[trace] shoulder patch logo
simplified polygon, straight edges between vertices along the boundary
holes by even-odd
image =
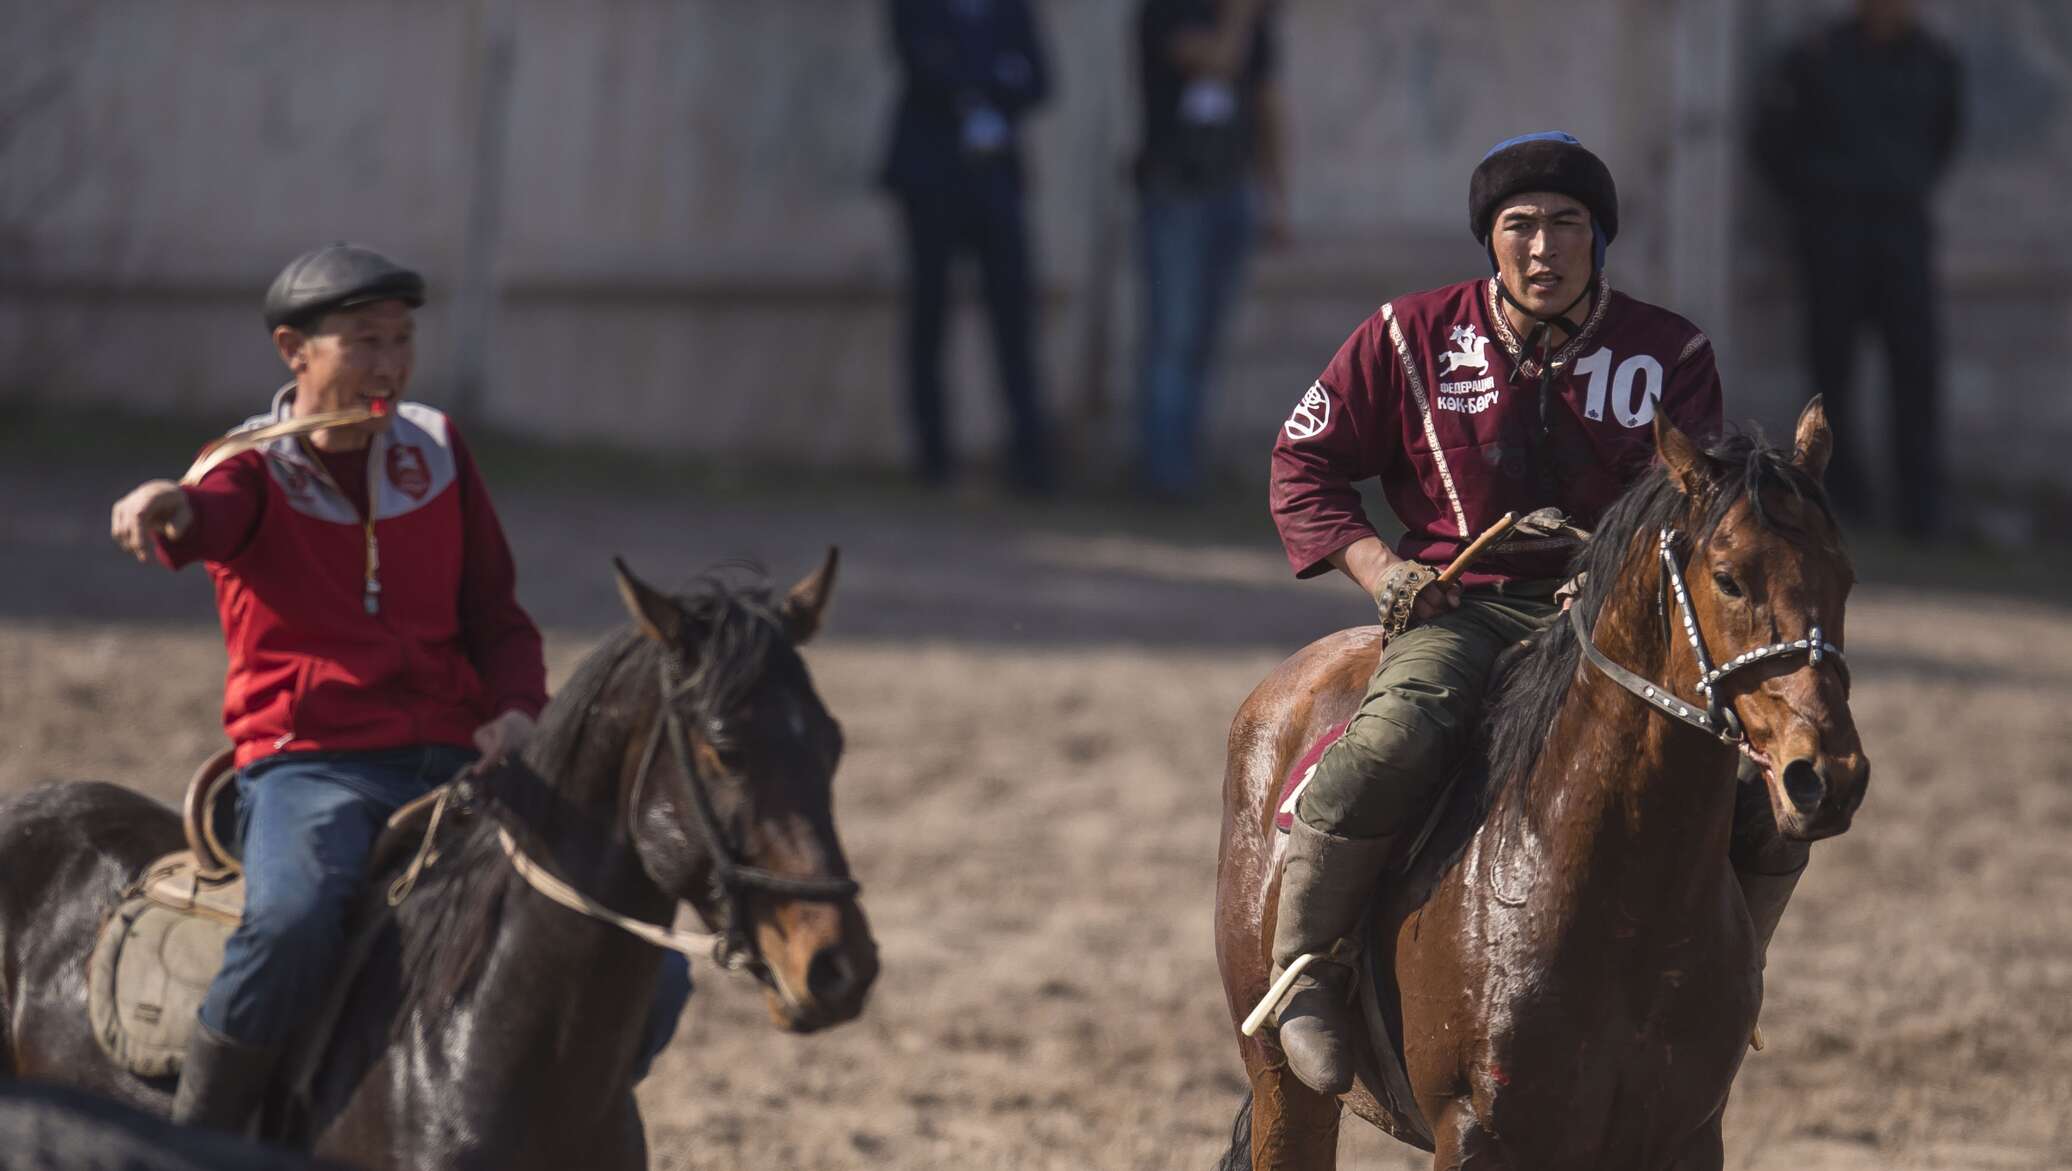
[[[277,472],[276,479],[285,494],[292,499],[299,501],[307,501],[312,484],[310,475],[293,461],[277,457],[270,457],[270,463]]]
[[[386,474],[391,484],[414,500],[422,500],[430,488],[430,473],[423,454],[415,445],[402,444],[389,448],[386,460]]]
[[[1490,339],[1481,335],[1472,323],[1455,325],[1449,334],[1450,340],[1455,349],[1440,354],[1444,364],[1439,372],[1442,378],[1464,368],[1470,368],[1487,373],[1488,363],[1485,351]]]
[[[1319,382],[1313,384],[1303,395],[1292,415],[1284,424],[1284,433],[1293,441],[1304,441],[1315,437],[1327,429],[1330,423],[1330,398]]]

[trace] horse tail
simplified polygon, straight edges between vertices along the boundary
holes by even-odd
[[[1231,1129],[1231,1145],[1215,1166],[1212,1171],[1252,1171],[1252,1162],[1250,1157],[1253,1097],[1252,1092],[1248,1090],[1238,1110]]]

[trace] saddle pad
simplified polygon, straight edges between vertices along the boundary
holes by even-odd
[[[174,910],[142,894],[124,901],[103,926],[90,958],[88,976],[88,1012],[94,1037],[111,1060],[141,1077],[169,1077],[177,1075],[204,996],[222,962],[224,947],[235,925],[211,914]]]
[[[1274,819],[1275,828],[1282,833],[1290,832],[1297,800],[1314,773],[1315,768],[1325,751],[1343,735],[1349,725],[1348,720],[1333,725],[1300,757],[1284,779]]]
[[[88,1010],[95,1039],[112,1060],[142,1077],[176,1076],[201,1002],[221,963],[225,944],[241,919],[245,890],[241,876],[218,882],[201,879],[193,852],[181,849],[152,863],[103,925],[89,961]]]

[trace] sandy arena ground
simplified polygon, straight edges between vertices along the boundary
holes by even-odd
[[[974,499],[925,503],[896,493],[755,499],[732,493],[635,497],[594,487],[563,498],[511,485],[499,497],[521,564],[522,596],[546,628],[556,682],[618,615],[606,558],[617,551],[657,581],[680,581],[720,557],[756,557],[788,581],[831,541],[847,554],[829,635],[806,656],[851,745],[837,784],[841,824],[883,952],[884,972],[864,1019],[825,1035],[798,1039],[770,1030],[754,990],[705,968],[679,1035],[641,1094],[657,1168],[1206,1168],[1220,1152],[1244,1087],[1213,964],[1209,928],[1223,734],[1237,702],[1286,652],[1367,612],[1345,583],[1290,581],[1259,509],[1211,536],[1145,537],[1202,525],[1083,504],[1037,513]],[[1823,1170],[2072,1168],[2072,720],[2072,590],[2046,584],[2014,589],[1960,555],[1920,567],[1866,546],[1848,629],[1857,719],[1876,770],[1870,800],[1850,835],[1822,846],[1773,950],[1766,1051],[1747,1062],[1729,1117],[1728,1167]],[[135,566],[106,542],[108,504],[156,465],[110,457],[62,468],[13,450],[0,482],[0,792],[62,778],[111,778],[171,799],[189,767],[214,746],[222,657],[204,574]],[[1405,1169],[1429,1164],[1354,1119],[1343,1142],[1345,1167]],[[1961,584],[1901,584],[1953,572]]]

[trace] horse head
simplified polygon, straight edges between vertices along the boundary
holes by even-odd
[[[682,599],[654,590],[617,562],[617,586],[639,633],[660,646],[663,665],[648,736],[634,738],[623,791],[641,865],[664,892],[691,905],[725,939],[723,962],[752,971],[764,985],[772,1020],[790,1031],[809,1032],[857,1017],[878,971],[877,953],[834,825],[831,782],[844,746],[840,727],[819,699],[796,648],[816,634],[832,589],[837,559],[831,548],[824,563],[773,606],[723,590]]]
[[[1778,830],[1787,837],[1811,841],[1846,831],[1866,792],[1869,770],[1848,703],[1849,675],[1842,655],[1845,603],[1855,578],[1821,482],[1833,443],[1824,409],[1817,397],[1801,412],[1791,454],[1758,447],[1740,464],[1708,454],[1658,413],[1655,440],[1670,477],[1687,502],[1681,531],[1690,535],[1690,546],[1664,558],[1666,576],[1681,571],[1674,598],[1665,587],[1666,620],[1675,627],[1678,606],[1685,608],[1687,630],[1670,637],[1672,679],[1708,678],[1709,698],[1731,728],[1738,724],[1745,753],[1761,768]]]

